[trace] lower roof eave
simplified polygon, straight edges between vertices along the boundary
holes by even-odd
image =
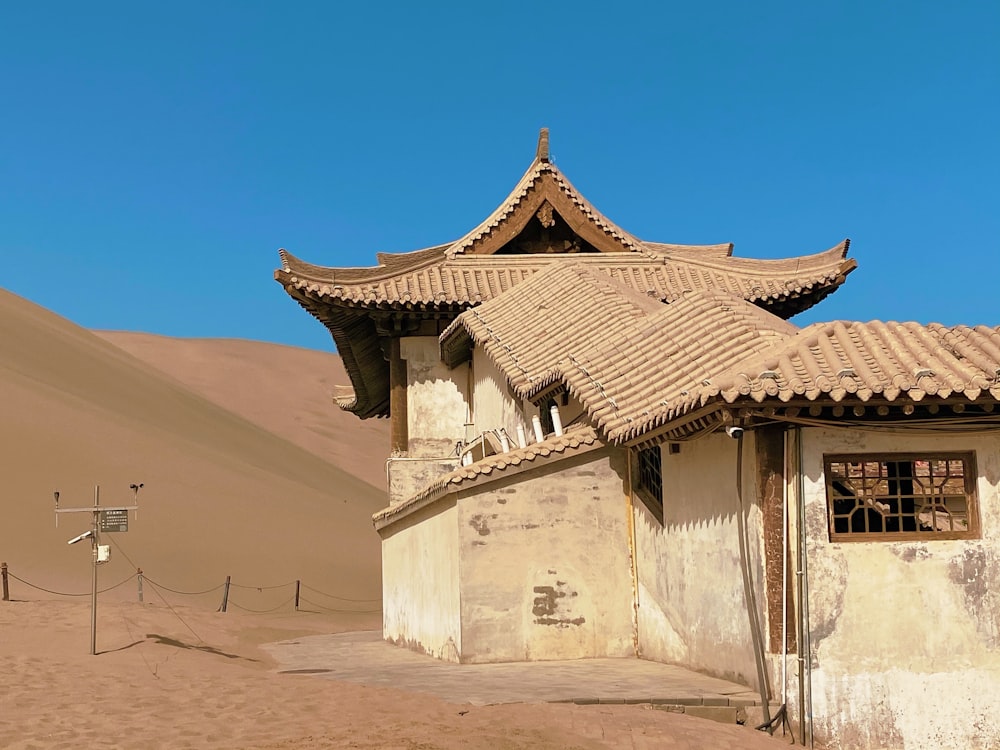
[[[589,443],[583,443],[573,448],[560,451],[552,451],[545,455],[522,461],[517,465],[508,465],[502,469],[492,469],[487,473],[480,473],[471,478],[448,479],[449,475],[443,480],[438,480],[408,499],[383,509],[373,515],[373,525],[379,534],[421,510],[444,502],[449,498],[472,488],[478,488],[531,471],[539,470],[565,460],[608,448],[607,444],[599,440]],[[497,458],[492,456],[478,463]],[[460,467],[459,471],[471,467]]]

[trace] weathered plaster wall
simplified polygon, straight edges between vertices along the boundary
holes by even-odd
[[[397,524],[382,531],[383,633],[385,639],[448,661],[458,661],[461,647],[459,584],[459,550],[458,513],[454,502],[445,501],[413,514]]]
[[[519,399],[515,399],[508,386],[506,379],[492,361],[478,346],[473,352],[473,363],[474,389],[472,414],[477,434],[486,431],[504,427],[513,444],[516,444],[516,428],[519,423],[527,430],[526,434],[530,434],[530,421],[525,421]]]
[[[407,379],[408,457],[439,457],[454,454],[457,441],[465,438],[465,423],[468,417],[468,365],[461,365],[450,371],[441,360],[438,339],[432,336],[404,337],[400,343],[400,357],[406,361]]]
[[[390,507],[409,499],[442,476],[458,467],[459,463],[458,455],[445,458],[390,457],[387,462],[387,467]]]
[[[634,505],[638,581],[639,585],[637,618],[640,655],[646,658],[678,664],[755,686],[757,679],[740,566],[736,482],[737,442],[723,433],[682,444],[679,454],[671,455],[663,446],[662,457],[664,522],[662,527],[638,499]],[[759,602],[763,599],[761,515],[755,494],[753,434],[744,437],[743,480],[744,502],[748,512],[748,535],[751,565]]]
[[[463,493],[458,501],[461,559],[462,661],[474,662],[634,656],[631,615],[631,585],[626,502],[623,492],[624,458],[621,450],[603,449],[555,463],[550,471],[535,470],[483,486],[479,491]]]
[[[468,364],[450,370],[441,363],[437,338],[432,336],[402,338],[400,345],[400,356],[405,361],[407,374],[407,411],[408,449],[405,456],[393,456],[387,463],[390,506],[405,501],[442,475],[457,467],[459,460],[455,450],[457,442],[464,439],[467,414]]]
[[[835,748],[1000,748],[1000,501],[996,487],[1000,484],[1000,438],[987,434],[917,436],[815,429],[803,430],[810,625],[812,636],[812,708],[817,738]],[[976,451],[982,539],[977,540],[894,542],[833,543],[829,542],[823,468],[823,453],[850,452],[939,451]]]

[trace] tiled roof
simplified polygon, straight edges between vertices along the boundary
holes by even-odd
[[[481,347],[504,374],[519,396],[530,398],[560,380],[583,403],[591,418],[611,440],[625,439],[634,429],[651,421],[665,406],[741,360],[758,353],[796,331],[795,326],[740,299],[721,292],[690,293],[666,305],[639,294],[599,272],[578,268],[551,268],[501,298],[464,312],[441,336],[443,359],[452,366],[465,357],[471,342]]]
[[[836,321],[811,325],[757,357],[729,370],[713,387],[729,403],[744,398],[759,402],[770,398],[785,402],[797,397],[813,400],[826,396],[836,402],[852,397],[864,401],[876,398],[892,401],[903,398],[918,402],[928,396],[943,398],[958,396],[973,400],[987,394],[994,399],[1000,398],[1000,327],[923,325],[918,323]]]
[[[620,245],[622,250],[644,253],[648,249],[633,236],[609,220],[578,192],[556,166],[549,161],[536,158],[514,189],[493,213],[473,230],[448,248],[446,255],[450,258],[468,251],[474,247],[476,243],[489,235],[516,211],[519,206],[533,191],[545,192],[547,178],[550,186],[549,193],[554,190],[564,197],[607,235]]]
[[[801,329],[736,297],[719,292],[694,292],[663,306],[589,269],[549,269],[503,297],[463,313],[441,336],[443,357],[451,366],[467,357],[470,344],[482,347],[521,398],[534,398],[559,382],[578,398],[599,430],[612,442],[628,441],[706,405],[764,401],[870,399],[918,401],[928,396],[1000,399],[1000,328],[884,323],[826,322]]]
[[[791,315],[805,309],[834,290],[856,266],[855,260],[846,258],[847,241],[829,250],[812,255],[780,260],[743,259],[689,250],[658,250],[648,254],[624,253],[598,253],[574,255],[478,256],[448,258],[436,247],[409,266],[395,258],[388,265],[370,269],[324,269],[301,262],[285,250],[280,251],[283,266],[275,276],[290,291],[306,292],[318,301],[354,307],[401,309],[421,309],[458,305],[465,307],[495,298],[541,270],[555,263],[593,266],[642,292],[669,301],[690,290],[721,290]]]
[[[378,336],[406,334],[404,321],[451,320],[464,310],[505,294],[536,274],[554,264],[580,266],[602,272],[642,294],[670,303],[690,291],[718,290],[740,297],[786,318],[808,308],[838,288],[857,263],[847,257],[848,242],[814,255],[778,260],[732,258],[732,245],[686,246],[641,241],[606,218],[573,187],[540,146],[534,161],[510,194],[486,220],[457,241],[406,253],[380,253],[378,266],[370,268],[328,268],[307,263],[281,249],[281,266],[274,274],[290,296],[328,328],[345,363],[355,395],[337,399],[338,404],[364,418],[389,414],[388,367],[378,342]],[[573,247],[599,251],[505,254],[508,247],[543,210],[556,213],[581,242]],[[380,330],[376,324],[398,323],[397,330]]]
[[[562,436],[552,436],[543,441],[502,453],[492,455],[467,466],[462,466],[444,475],[415,495],[405,501],[381,510],[373,516],[376,527],[381,528],[387,525],[400,515],[410,512],[468,483],[498,478],[516,471],[530,468],[540,461],[549,458],[559,458],[584,452],[605,446],[593,428],[588,426],[577,426],[567,430]]]

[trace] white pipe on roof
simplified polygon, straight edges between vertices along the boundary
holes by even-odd
[[[539,415],[534,415],[532,418],[532,425],[535,437],[535,442],[541,442],[544,440],[544,436]]]
[[[550,413],[553,425],[555,436],[563,436],[563,428],[558,405],[554,404],[550,407]]]

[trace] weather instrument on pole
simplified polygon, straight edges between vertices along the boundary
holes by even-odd
[[[90,513],[92,517],[91,529],[67,541],[71,545],[90,539],[92,552],[91,633],[90,655],[96,655],[96,625],[98,578],[98,566],[110,561],[110,545],[100,544],[100,533],[128,532],[128,511],[138,511],[137,498],[138,491],[143,487],[143,483],[129,485],[133,493],[133,504],[128,506],[100,506],[100,487],[95,485],[94,505],[90,507],[59,508],[60,491],[54,491],[56,519],[57,528],[60,513]]]

